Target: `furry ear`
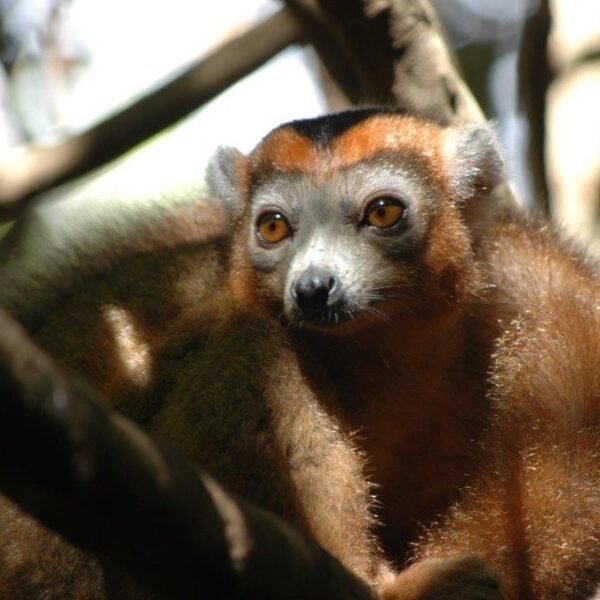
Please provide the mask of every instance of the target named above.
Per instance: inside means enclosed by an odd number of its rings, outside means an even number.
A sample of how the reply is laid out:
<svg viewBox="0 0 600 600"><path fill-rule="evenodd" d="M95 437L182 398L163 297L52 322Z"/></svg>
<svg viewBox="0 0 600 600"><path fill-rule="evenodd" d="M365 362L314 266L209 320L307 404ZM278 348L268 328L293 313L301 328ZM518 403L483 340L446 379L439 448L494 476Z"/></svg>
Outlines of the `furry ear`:
<svg viewBox="0 0 600 600"><path fill-rule="evenodd" d="M446 171L449 175L450 184L458 199L465 202L472 198L489 194L498 185L506 181L505 169L500 144L492 127L488 124L468 124L448 128L444 133L443 151Z"/></svg>
<svg viewBox="0 0 600 600"><path fill-rule="evenodd" d="M240 181L243 173L243 168L246 158L243 154L233 147L219 147L209 162L206 171L206 181L209 193L219 199L231 217L235 219L241 214L244 203L244 196Z"/></svg>

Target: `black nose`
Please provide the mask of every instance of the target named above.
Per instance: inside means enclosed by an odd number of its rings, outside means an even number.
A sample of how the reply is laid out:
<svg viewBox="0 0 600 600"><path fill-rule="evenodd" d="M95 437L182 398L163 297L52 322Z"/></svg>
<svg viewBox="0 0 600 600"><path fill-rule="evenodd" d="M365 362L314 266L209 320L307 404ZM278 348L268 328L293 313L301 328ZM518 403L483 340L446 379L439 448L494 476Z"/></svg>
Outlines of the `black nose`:
<svg viewBox="0 0 600 600"><path fill-rule="evenodd" d="M303 273L293 286L292 291L299 309L305 312L312 312L324 309L337 286L337 279L332 274L310 269Z"/></svg>

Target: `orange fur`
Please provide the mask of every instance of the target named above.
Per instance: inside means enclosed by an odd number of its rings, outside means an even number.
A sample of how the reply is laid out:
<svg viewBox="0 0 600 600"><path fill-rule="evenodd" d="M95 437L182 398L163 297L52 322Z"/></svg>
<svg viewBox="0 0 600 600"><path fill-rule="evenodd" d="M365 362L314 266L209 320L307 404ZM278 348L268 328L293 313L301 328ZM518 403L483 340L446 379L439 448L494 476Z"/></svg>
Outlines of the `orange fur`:
<svg viewBox="0 0 600 600"><path fill-rule="evenodd" d="M289 126L277 130L266 138L251 154L249 164L252 175L251 179L257 181L275 171L309 174L317 180L325 178L336 171L386 152L400 153L426 165L430 173L439 182L445 181L440 152L440 131L435 125L427 123L417 118L406 116L399 120L397 116L375 116L351 128L334 139L332 143L325 147L317 147L308 139Z"/></svg>

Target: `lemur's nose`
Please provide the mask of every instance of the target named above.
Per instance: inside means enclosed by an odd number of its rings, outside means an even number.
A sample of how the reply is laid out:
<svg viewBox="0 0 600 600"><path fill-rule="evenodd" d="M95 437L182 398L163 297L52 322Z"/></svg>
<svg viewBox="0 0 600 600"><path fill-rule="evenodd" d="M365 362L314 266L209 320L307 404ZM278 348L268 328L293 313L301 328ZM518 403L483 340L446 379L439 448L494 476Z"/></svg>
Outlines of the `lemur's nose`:
<svg viewBox="0 0 600 600"><path fill-rule="evenodd" d="M337 287L337 278L333 275L320 270L308 269L301 275L292 288L292 293L299 309L306 312L317 311L326 307L330 298Z"/></svg>

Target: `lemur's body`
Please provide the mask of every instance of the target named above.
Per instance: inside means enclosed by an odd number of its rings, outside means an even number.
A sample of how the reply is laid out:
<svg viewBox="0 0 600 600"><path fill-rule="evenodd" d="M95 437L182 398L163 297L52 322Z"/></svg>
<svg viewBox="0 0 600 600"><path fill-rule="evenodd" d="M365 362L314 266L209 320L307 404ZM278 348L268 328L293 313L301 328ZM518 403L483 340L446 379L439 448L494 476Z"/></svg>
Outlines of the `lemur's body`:
<svg viewBox="0 0 600 600"><path fill-rule="evenodd" d="M549 230L508 214L491 226L471 221L490 188L503 180L501 164L492 134L484 128L445 129L391 112L361 111L283 126L267 136L248 158L227 150L218 155L211 172L213 184L235 222L229 276L213 299L186 310L165 335L151 334L140 359L140 397L152 400L143 412L149 428L242 493L303 526L350 567L397 599L500 597L493 580L478 563L450 557L479 555L501 573L508 598L570 599L591 596L600 581L600 282L583 260ZM124 296L111 298L109 285L93 301L117 308L117 334L133 344L151 319ZM375 483L381 524L376 529L389 560L417 562L393 580L371 533L373 526L368 478ZM77 364L105 389L98 365L115 359L105 348L84 366L70 349L63 361ZM60 327L51 321L37 330L37 340L61 356ZM115 401L131 395L132 380L124 377L108 387ZM185 272L177 280L177 298L195 273Z"/></svg>

